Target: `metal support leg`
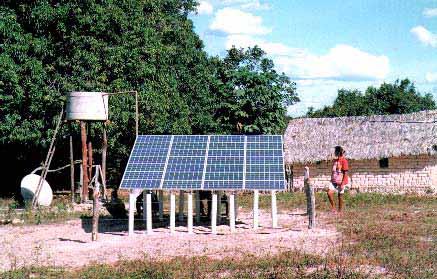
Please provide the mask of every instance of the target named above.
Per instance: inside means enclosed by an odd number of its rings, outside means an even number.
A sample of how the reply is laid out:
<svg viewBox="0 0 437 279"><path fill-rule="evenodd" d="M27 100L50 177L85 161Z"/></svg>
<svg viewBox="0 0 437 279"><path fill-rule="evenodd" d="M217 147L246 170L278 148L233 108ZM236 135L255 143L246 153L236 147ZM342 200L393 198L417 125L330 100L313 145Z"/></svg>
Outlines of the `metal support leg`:
<svg viewBox="0 0 437 279"><path fill-rule="evenodd" d="M152 195L150 191L148 193L147 191L146 198L147 202L146 203L146 213L147 217L146 224L147 234L151 234L153 233L152 228L152 197L151 197Z"/></svg>
<svg viewBox="0 0 437 279"><path fill-rule="evenodd" d="M176 213L175 206L175 195L176 194L172 193L170 195L170 232L173 233L175 232L175 217Z"/></svg>
<svg viewBox="0 0 437 279"><path fill-rule="evenodd" d="M217 193L217 224L220 225L221 223L221 214L222 210L221 203L223 192L219 191Z"/></svg>
<svg viewBox="0 0 437 279"><path fill-rule="evenodd" d="M128 232L129 236L133 235L134 229L134 212L136 201L136 195L133 193L129 193L129 213L128 228Z"/></svg>
<svg viewBox="0 0 437 279"><path fill-rule="evenodd" d="M193 232L193 195L191 191L189 194L188 192L188 212L187 217L188 229L188 233L192 234Z"/></svg>
<svg viewBox="0 0 437 279"><path fill-rule="evenodd" d="M143 201L142 208L142 215L144 224L148 223L147 222L147 192L149 191L144 190L142 194L143 196L142 203ZM136 213L139 214L139 213L140 212Z"/></svg>
<svg viewBox="0 0 437 279"><path fill-rule="evenodd" d="M233 193L232 192L229 196L229 212L230 228L231 232L235 232L235 194Z"/></svg>
<svg viewBox="0 0 437 279"><path fill-rule="evenodd" d="M259 225L259 191L257 190L254 191L253 209L253 229L256 230L258 229Z"/></svg>
<svg viewBox="0 0 437 279"><path fill-rule="evenodd" d="M277 208L276 195L276 191L272 191L271 193L271 197L272 199L271 203L272 209L271 207L272 221L272 227L274 228L278 228Z"/></svg>
<svg viewBox="0 0 437 279"><path fill-rule="evenodd" d="M212 195L212 199L211 220L211 230L212 234L216 234L217 232L217 193L213 193Z"/></svg>

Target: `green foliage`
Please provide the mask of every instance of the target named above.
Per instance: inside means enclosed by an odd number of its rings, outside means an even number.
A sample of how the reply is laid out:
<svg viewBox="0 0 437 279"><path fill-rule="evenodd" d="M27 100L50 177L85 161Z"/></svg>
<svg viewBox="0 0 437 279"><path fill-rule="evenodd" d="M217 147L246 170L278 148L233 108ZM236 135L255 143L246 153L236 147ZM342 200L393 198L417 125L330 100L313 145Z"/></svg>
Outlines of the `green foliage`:
<svg viewBox="0 0 437 279"><path fill-rule="evenodd" d="M286 107L299 101L296 92L295 83L290 80L285 74L280 74L275 71L273 61L265 57L266 53L256 46L247 50L234 48L229 49L226 56L223 61L218 61L217 70L218 77L220 81L218 96L220 103L216 115L219 125L223 132L228 133L261 134L267 134L282 133L286 123L285 119Z"/></svg>
<svg viewBox="0 0 437 279"><path fill-rule="evenodd" d="M320 110L314 111L311 107L306 115L313 117L327 117L350 116L370 115L401 114L409 113L437 108L435 102L430 94L422 95L417 91L413 83L408 78L400 81L398 80L393 83L384 83L378 88L372 86L367 88L364 94L358 90L352 90L342 89L338 91L338 95L332 106L327 106Z"/></svg>
<svg viewBox="0 0 437 279"><path fill-rule="evenodd" d="M0 9L0 156L11 160L7 171L13 179L7 182L7 189L19 185L19 179L38 165L44 159L55 124L55 120L66 98L66 91L94 91L115 92L133 90L139 91L140 134L187 134L236 133L236 123L242 123L244 133L274 133L284 126L285 106L297 101L293 83L284 75L277 74L273 69L273 62L265 58L265 53L257 47L247 51L232 49L224 60L217 57L208 57L188 15L196 10L196 0L147 0L33 1L1 1ZM118 95L110 98L110 116L111 122L108 126L109 150L108 174L116 184L135 137L134 97ZM65 125L60 134L53 165L64 164L68 153L67 139L68 130ZM91 135L95 150L99 148L101 140L101 124L93 124ZM73 122L74 142L79 142L79 126ZM80 147L76 146L76 157L80 156Z"/></svg>

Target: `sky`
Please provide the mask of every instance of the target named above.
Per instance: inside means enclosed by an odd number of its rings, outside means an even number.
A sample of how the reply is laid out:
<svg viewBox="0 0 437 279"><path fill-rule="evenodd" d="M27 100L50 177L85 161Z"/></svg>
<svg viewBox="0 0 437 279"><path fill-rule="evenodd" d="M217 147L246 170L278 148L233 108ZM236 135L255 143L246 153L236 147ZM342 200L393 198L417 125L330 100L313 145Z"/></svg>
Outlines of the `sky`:
<svg viewBox="0 0 437 279"><path fill-rule="evenodd" d="M397 79L410 78L421 93L431 93L437 102L437 0L299 0L201 0L196 14L190 16L194 23L196 31L204 42L206 51L212 55L225 56L226 50L233 46L239 47L260 46L274 62L277 70L286 74L297 84L297 92L302 102L288 107L288 113L292 116L299 116L305 114L308 107L320 108L333 102L337 94L337 90L343 88L364 90L369 86L378 86L384 82L393 82Z"/></svg>

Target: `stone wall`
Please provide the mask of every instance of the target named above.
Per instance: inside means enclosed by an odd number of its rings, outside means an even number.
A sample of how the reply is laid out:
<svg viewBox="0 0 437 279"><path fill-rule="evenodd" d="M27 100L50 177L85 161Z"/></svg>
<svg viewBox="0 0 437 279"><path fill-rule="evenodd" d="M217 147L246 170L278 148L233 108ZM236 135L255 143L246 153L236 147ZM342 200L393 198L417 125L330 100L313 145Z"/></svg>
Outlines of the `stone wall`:
<svg viewBox="0 0 437 279"><path fill-rule="evenodd" d="M350 170L349 175L352 189L356 189L361 192L375 191L376 192L393 192L397 193L416 192L437 192L437 156L431 156L421 155L419 156L407 156L403 157L389 158L389 168L381 168L379 165L379 160L349 160L349 164ZM309 164L310 172L310 176L313 183L318 189L326 188L330 182L331 168L332 162L326 161ZM296 164L292 166L293 178L293 188L303 188L303 179L304 165L300 164Z"/></svg>

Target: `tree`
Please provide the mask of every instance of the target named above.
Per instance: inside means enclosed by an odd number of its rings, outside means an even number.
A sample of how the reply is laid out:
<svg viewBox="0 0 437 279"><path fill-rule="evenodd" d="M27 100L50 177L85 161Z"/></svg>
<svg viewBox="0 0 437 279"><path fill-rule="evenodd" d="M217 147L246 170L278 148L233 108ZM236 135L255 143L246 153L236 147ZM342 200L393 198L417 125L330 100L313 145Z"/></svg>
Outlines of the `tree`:
<svg viewBox="0 0 437 279"><path fill-rule="evenodd" d="M332 106L327 106L319 110L309 109L307 113L308 117L330 117L349 116L372 115L399 114L410 113L425 110L435 109L437 105L430 94L421 95L416 89L414 85L409 79L397 80L392 84L388 83L384 83L378 88L372 86L367 88L364 94L358 90L349 90L343 89L339 90L338 95Z"/></svg>
<svg viewBox="0 0 437 279"><path fill-rule="evenodd" d="M2 190L6 190L17 187L22 176L37 166L44 156L54 127L53 119L59 112L65 100L65 93L71 91L98 91L113 92L127 90L138 90L140 102L140 132L151 134L184 134L214 131L217 127L214 117L215 98L210 92L210 85L215 79L210 59L204 51L202 42L193 30L193 25L187 16L189 12L193 12L197 4L195 0L152 0L66 1L3 1L0 5L0 147L2 159L8 163L5 171L11 179ZM110 103L109 150L111 159L108 166L120 170L126 159L134 138L133 97L112 97ZM62 161L66 155L64 141L59 141L55 158ZM99 133L93 133L94 141L99 142ZM68 132L63 128L60 139Z"/></svg>
<svg viewBox="0 0 437 279"><path fill-rule="evenodd" d="M257 46L246 50L233 47L227 51L227 56L221 61L217 61L217 73L219 81L218 90L218 98L220 102L215 116L223 133L267 134L282 133L286 123L285 119L286 115L286 107L299 101L296 92L295 83L290 80L285 74L280 74L275 71L273 61L267 58L265 52Z"/></svg>

